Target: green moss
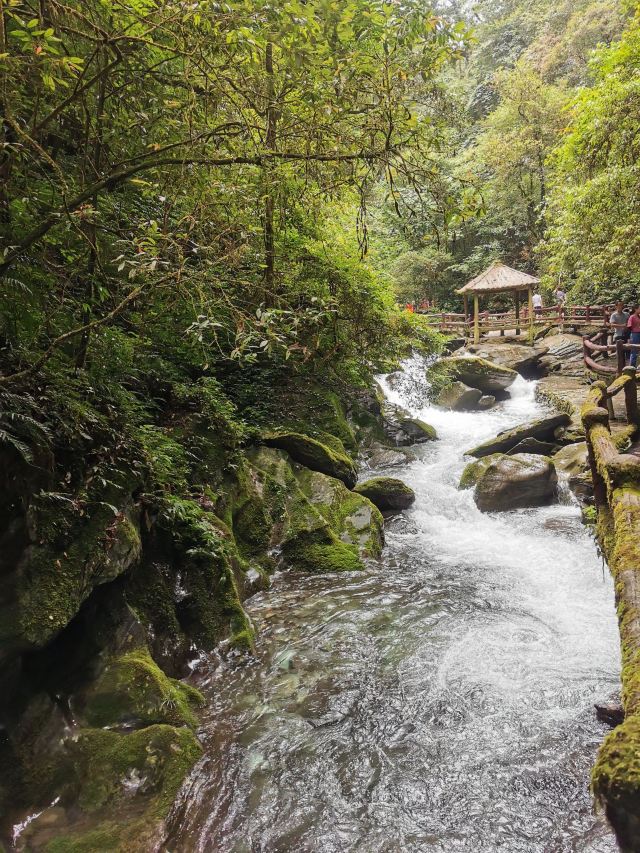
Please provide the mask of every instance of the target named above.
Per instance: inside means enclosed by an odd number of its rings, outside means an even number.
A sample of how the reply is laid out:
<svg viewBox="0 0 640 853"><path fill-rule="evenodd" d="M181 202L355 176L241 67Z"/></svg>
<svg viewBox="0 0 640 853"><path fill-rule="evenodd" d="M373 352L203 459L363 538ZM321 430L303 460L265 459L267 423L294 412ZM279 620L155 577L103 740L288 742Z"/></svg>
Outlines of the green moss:
<svg viewBox="0 0 640 853"><path fill-rule="evenodd" d="M203 704L205 699L195 688L169 678L152 659L146 648L138 648L109 661L100 677L92 686L86 697L86 702L83 714L90 726L100 727L124 724L149 725L156 723L166 723L179 726L184 725L195 728L197 721L193 708Z"/></svg>
<svg viewBox="0 0 640 853"><path fill-rule="evenodd" d="M363 566L356 546L343 543L333 536L330 542L316 541L314 535L300 535L286 543L283 550L286 559L298 570L321 574L339 572L348 572L361 570Z"/></svg>
<svg viewBox="0 0 640 853"><path fill-rule="evenodd" d="M300 433L288 432L270 433L263 436L263 443L267 446L281 449L287 452L294 461L311 469L339 479L351 489L357 482L357 473L354 463L345 453L339 453L318 441Z"/></svg>
<svg viewBox="0 0 640 853"><path fill-rule="evenodd" d="M45 846L46 853L97 853L97 851L117 851L120 846L122 827L113 823L106 823L96 829L77 836L62 836L51 841Z"/></svg>
<svg viewBox="0 0 640 853"><path fill-rule="evenodd" d="M434 427L420 419L409 417L403 417L398 420L398 424L402 427L413 427L419 431L424 439L428 441L436 441L438 438L437 432Z"/></svg>
<svg viewBox="0 0 640 853"><path fill-rule="evenodd" d="M598 801L606 805L608 817L614 824L619 841L625 850L636 850L640 836L640 823L638 819L640 812L640 717L633 716L628 718L607 736L599 752L598 758L592 774L592 786L594 794Z"/></svg>
<svg viewBox="0 0 640 853"><path fill-rule="evenodd" d="M184 593L176 606L176 613L182 629L202 648L211 648L231 631L232 635L252 634L253 630L241 604L236 573L241 573L241 563L235 549L235 544L228 529L221 520L194 501L171 498L166 502L160 523L169 535L181 558L181 577Z"/></svg>
<svg viewBox="0 0 640 853"><path fill-rule="evenodd" d="M174 638L180 635L181 628L176 615L175 604L172 587L176 579L169 576L169 566L164 567L151 560L146 560L127 577L126 593L127 601L138 615L141 621L152 629L154 635Z"/></svg>
<svg viewBox="0 0 640 853"><path fill-rule="evenodd" d="M389 477L378 477L359 484L355 487L355 492L367 498L380 509L403 509L409 507L415 500L415 494L412 489L400 480Z"/></svg>
<svg viewBox="0 0 640 853"><path fill-rule="evenodd" d="M475 487L484 474L493 463L504 455L500 453L487 456L467 465L463 471L459 485L459 489L469 489Z"/></svg>
<svg viewBox="0 0 640 853"><path fill-rule="evenodd" d="M86 516L68 544L58 548L55 539L51 544L45 540L33 548L27 569L21 575L17 604L2 622L0 641L9 644L17 639L40 648L66 626L95 587L112 580L127 571L141 556L141 543L138 527L129 511L117 511L110 505L101 505L93 515Z"/></svg>

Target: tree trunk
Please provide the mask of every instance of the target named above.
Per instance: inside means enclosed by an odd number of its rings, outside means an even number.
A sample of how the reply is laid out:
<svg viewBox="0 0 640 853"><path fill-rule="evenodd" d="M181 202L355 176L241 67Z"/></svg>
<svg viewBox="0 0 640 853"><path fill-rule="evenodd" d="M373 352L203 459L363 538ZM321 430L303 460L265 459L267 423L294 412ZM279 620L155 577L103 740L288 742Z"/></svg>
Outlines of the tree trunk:
<svg viewBox="0 0 640 853"><path fill-rule="evenodd" d="M267 301L271 300L275 290L275 268L276 264L275 249L274 216L275 203L274 196L274 184L273 166L269 161L264 170L265 186L264 209L264 239L265 261L265 289L267 293ZM266 108L266 127L265 144L268 151L275 151L277 146L277 113L275 101L275 86L273 56L273 45L270 41L266 46L265 62L267 103Z"/></svg>

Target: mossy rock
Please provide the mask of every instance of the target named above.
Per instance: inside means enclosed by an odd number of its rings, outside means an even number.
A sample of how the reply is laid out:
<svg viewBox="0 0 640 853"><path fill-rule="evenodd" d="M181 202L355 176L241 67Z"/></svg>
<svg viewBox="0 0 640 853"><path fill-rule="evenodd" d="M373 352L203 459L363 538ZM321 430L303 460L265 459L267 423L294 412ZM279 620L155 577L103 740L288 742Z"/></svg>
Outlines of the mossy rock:
<svg viewBox="0 0 640 853"><path fill-rule="evenodd" d="M357 485L354 491L367 498L381 510L400 510L408 508L415 502L415 492L401 480L388 477L378 477L366 481Z"/></svg>
<svg viewBox="0 0 640 853"><path fill-rule="evenodd" d="M295 461L309 468L340 480L349 488L355 486L357 479L357 470L353 462L345 453L341 453L314 439L300 433L288 432L266 434L262 440L263 444L286 451Z"/></svg>
<svg viewBox="0 0 640 853"><path fill-rule="evenodd" d="M474 471L468 473L468 479L476 478L474 497L477 506L483 512L496 512L547 505L557 499L558 478L552 460L547 457L529 454L512 455L495 454L486 465L480 466Z"/></svg>
<svg viewBox="0 0 640 853"><path fill-rule="evenodd" d="M330 536L328 542L313 533L301 534L283 544L283 554L286 560L297 570L320 574L360 571L363 567L357 546L344 543L334 536Z"/></svg>
<svg viewBox="0 0 640 853"><path fill-rule="evenodd" d="M476 357L450 357L442 360L441 364L445 366L452 379L460 382L469 387L480 390L483 395L489 395L502 394L514 383L518 376L516 371L498 364Z"/></svg>
<svg viewBox="0 0 640 853"><path fill-rule="evenodd" d="M242 566L233 537L226 524L213 513L195 501L173 498L167 500L158 524L172 544L180 563L181 595L174 601L176 617L182 629L199 648L212 649L221 639L229 637L233 645L247 646L247 639L254 637L251 624L243 609L239 590Z"/></svg>
<svg viewBox="0 0 640 853"><path fill-rule="evenodd" d="M243 479L244 485L256 499L260 499L271 521L271 532L268 547L281 553L281 558L286 566L298 571L351 571L363 567L362 557L379 556L383 542L383 521L379 512L366 498L349 491L341 481L294 463L286 452L273 448L261 447L253 450L247 455L252 471ZM248 498L246 492L237 495L235 499L240 505Z"/></svg>
<svg viewBox="0 0 640 853"><path fill-rule="evenodd" d="M398 421L400 428L407 433L414 443L423 443L432 441L436 441L438 437L436 429L431 425L420 419L412 417L401 417Z"/></svg>
<svg viewBox="0 0 640 853"><path fill-rule="evenodd" d="M489 467L497 460L502 457L502 454L494 454L480 459L467 465L463 471L459 485L459 488L463 490L473 488L478 482Z"/></svg>
<svg viewBox="0 0 640 853"><path fill-rule="evenodd" d="M538 419L501 432L495 437L467 451L466 455L473 456L479 458L496 453L505 453L511 450L526 439L534 438L540 441L555 441L556 430L567 426L571 420L569 415L563 413Z"/></svg>
<svg viewBox="0 0 640 853"><path fill-rule="evenodd" d="M361 557L379 557L384 543L384 521L378 509L368 498L357 491L349 491L341 482L316 472L302 469L296 473L296 478L305 497L330 525L332 529L342 542L356 546Z"/></svg>
<svg viewBox="0 0 640 853"><path fill-rule="evenodd" d="M20 565L9 599L11 603L0 609L0 644L6 648L41 648L53 639L71 620L94 589L122 575L138 562L141 554L141 544L137 511L129 505L115 511L113 506L98 506L96 512L82 520L69 543L59 546L54 536L51 542L44 540L31 546Z"/></svg>
<svg viewBox="0 0 640 853"><path fill-rule="evenodd" d="M607 817L614 829L620 849L629 853L640 849L640 717L634 714L608 734L600 750L592 775L592 786L594 795L599 803L605 806Z"/></svg>
<svg viewBox="0 0 640 853"><path fill-rule="evenodd" d="M70 824L65 834L47 843L45 849L50 853L67 853L93 850L128 851L142 852L151 849L184 779L203 752L194 734L187 728L178 729L167 725L155 725L144 729L125 734L101 729L82 729L67 741L69 768L69 787L75 798L74 814L76 822Z"/></svg>
<svg viewBox="0 0 640 853"><path fill-rule="evenodd" d="M122 725L141 727L157 723L166 723L177 726L185 725L195 729L197 720L194 709L204 704L204 698L195 688L168 677L152 659L147 648L137 648L118 656L108 662L100 676L84 695L84 707L79 711L90 727Z"/></svg>

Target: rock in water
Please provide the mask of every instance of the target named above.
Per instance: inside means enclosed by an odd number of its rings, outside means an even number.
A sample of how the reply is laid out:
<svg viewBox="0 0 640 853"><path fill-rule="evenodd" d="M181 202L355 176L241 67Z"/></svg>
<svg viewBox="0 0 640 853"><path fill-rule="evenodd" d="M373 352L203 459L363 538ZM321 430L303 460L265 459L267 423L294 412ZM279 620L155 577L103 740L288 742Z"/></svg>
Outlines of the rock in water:
<svg viewBox="0 0 640 853"><path fill-rule="evenodd" d="M413 490L400 480L388 477L380 477L371 479L356 486L354 491L370 500L379 510L399 510L406 509L414 503L415 497Z"/></svg>
<svg viewBox="0 0 640 853"><path fill-rule="evenodd" d="M595 707L597 719L613 728L623 723L625 718L625 713L621 704L617 703L597 703L593 706Z"/></svg>
<svg viewBox="0 0 640 853"><path fill-rule="evenodd" d="M539 455L525 454L510 456L503 454L497 454L473 464L464 472L461 484L471 485L475 482L474 499L479 509L484 512L492 512L540 506L552 503L557 497L557 475L551 459Z"/></svg>
<svg viewBox="0 0 640 853"><path fill-rule="evenodd" d="M461 382L468 386L479 390L485 395L503 394L515 381L518 375L515 371L481 358L473 357L451 357L442 360L440 364L445 366L450 373L453 379Z"/></svg>
<svg viewBox="0 0 640 853"><path fill-rule="evenodd" d="M540 361L548 353L549 347L545 345L530 346L517 343L506 343L501 340L494 342L488 341L479 345L470 345L467 350L478 357L515 371L527 378L534 377L540 373L543 368Z"/></svg>
<svg viewBox="0 0 640 853"><path fill-rule="evenodd" d="M568 445L559 450L553 457L554 464L558 470L571 476L578 476L586 473L588 469L587 446L586 442L580 442Z"/></svg>
<svg viewBox="0 0 640 853"><path fill-rule="evenodd" d="M572 418L566 414L558 414L530 422L502 432L492 439L466 452L465 454L479 458L496 453L505 453L513 449L525 439L535 438L539 441L555 441L555 433L558 428L568 426Z"/></svg>
<svg viewBox="0 0 640 853"><path fill-rule="evenodd" d="M435 402L443 408L454 411L476 411L483 397L482 392L476 388L472 388L459 381L455 381L444 388L438 395Z"/></svg>

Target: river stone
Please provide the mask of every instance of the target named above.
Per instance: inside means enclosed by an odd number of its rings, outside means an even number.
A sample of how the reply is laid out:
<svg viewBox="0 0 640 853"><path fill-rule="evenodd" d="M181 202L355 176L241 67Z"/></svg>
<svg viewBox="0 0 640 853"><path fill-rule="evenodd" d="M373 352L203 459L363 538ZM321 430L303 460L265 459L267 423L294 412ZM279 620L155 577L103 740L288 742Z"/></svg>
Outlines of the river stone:
<svg viewBox="0 0 640 853"><path fill-rule="evenodd" d="M266 434L261 440L264 445L286 451L294 461L310 469L342 481L349 488L353 488L357 481L357 471L353 462L345 453L341 453L314 439L301 433L288 432Z"/></svg>
<svg viewBox="0 0 640 853"><path fill-rule="evenodd" d="M481 478L489 466L502 457L502 454L493 454L468 464L463 471L459 485L459 489L469 489L474 487Z"/></svg>
<svg viewBox="0 0 640 853"><path fill-rule="evenodd" d="M415 500L415 494L412 489L400 480L388 477L377 477L357 485L354 491L369 499L379 510L400 510L408 508Z"/></svg>
<svg viewBox="0 0 640 853"><path fill-rule="evenodd" d="M494 407L496 403L496 397L492 395L483 395L480 400L477 407L478 411L486 411Z"/></svg>
<svg viewBox="0 0 640 853"><path fill-rule="evenodd" d="M466 454L478 458L496 453L506 453L524 440L530 438L535 438L541 441L551 441L555 439L556 429L568 426L572 418L566 414L557 414L526 423L500 433L495 437L466 452Z"/></svg>
<svg viewBox="0 0 640 853"><path fill-rule="evenodd" d="M413 444L418 444L436 440L437 436L436 430L431 426L423 421L409 416L400 416L396 423L397 430L394 436L397 446L409 446Z"/></svg>
<svg viewBox="0 0 640 853"><path fill-rule="evenodd" d="M450 372L453 379L461 382L470 387L478 389L485 395L502 394L514 383L518 375L515 371L484 359L476 357L449 357L440 362Z"/></svg>
<svg viewBox="0 0 640 853"><path fill-rule="evenodd" d="M403 449L392 448L376 443L369 448L366 453L366 460L369 467L378 469L381 468L394 467L406 464L412 457L411 451Z"/></svg>
<svg viewBox="0 0 640 853"><path fill-rule="evenodd" d="M513 456L500 454L490 460L478 477L475 488L474 499L481 512L494 512L546 505L553 502L557 495L557 475L552 460L546 457L530 454L521 454Z"/></svg>
<svg viewBox="0 0 640 853"><path fill-rule="evenodd" d="M515 371L527 378L534 376L542 369L541 360L547 353L549 348L545 345L530 346L516 343L488 342L477 345L468 346L468 352L472 353L478 357Z"/></svg>
<svg viewBox="0 0 640 853"><path fill-rule="evenodd" d="M543 442L533 437L529 437L518 443L515 447L508 451L508 455L513 455L525 453L547 456L552 455L557 448L557 445L551 442Z"/></svg>
<svg viewBox="0 0 640 853"><path fill-rule="evenodd" d="M588 466L587 447L586 442L580 442L565 446L558 451L553 457L554 463L558 471L566 474L571 477L583 475L587 470Z"/></svg>
<svg viewBox="0 0 640 853"><path fill-rule="evenodd" d="M459 381L456 381L446 386L438 395L435 401L437 405L449 410L456 411L476 411L483 397L482 392L476 388L472 388Z"/></svg>

